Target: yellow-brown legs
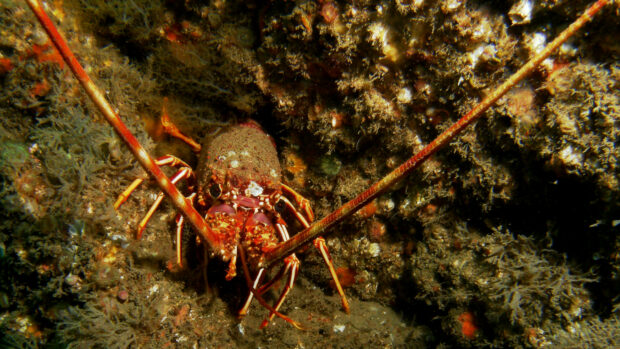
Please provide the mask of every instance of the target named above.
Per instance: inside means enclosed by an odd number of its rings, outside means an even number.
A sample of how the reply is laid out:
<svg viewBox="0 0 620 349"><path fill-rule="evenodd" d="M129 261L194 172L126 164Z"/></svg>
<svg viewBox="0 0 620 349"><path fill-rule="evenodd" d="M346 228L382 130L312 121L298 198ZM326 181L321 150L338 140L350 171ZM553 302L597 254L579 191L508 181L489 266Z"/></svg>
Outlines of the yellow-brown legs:
<svg viewBox="0 0 620 349"><path fill-rule="evenodd" d="M164 196L164 192L159 192L157 197L155 201L151 206L147 213L138 225L138 229L136 238L140 239L148 222L156 210L163 200ZM179 170L171 180L171 184L176 184L180 179L187 178L193 173L190 168L183 168Z"/></svg>
<svg viewBox="0 0 620 349"><path fill-rule="evenodd" d="M319 250L325 262L334 281L337 290L340 296L343 308L346 313L350 313L350 308L343 289L339 280L335 269L331 260L331 257L323 237L318 237L313 241L313 245Z"/></svg>
<svg viewBox="0 0 620 349"><path fill-rule="evenodd" d="M283 191L293 197L297 204L304 211L307 221L300 213L286 198L282 197L288 209L291 210L298 220L304 227L305 230L311 225L309 225L315 218L308 200L291 188L283 184L282 187ZM334 281L337 290L340 296L343 308L346 313L350 313L350 308L343 289L337 275L327 247L323 237L318 237L313 241L313 245L318 249L325 262Z"/></svg>
<svg viewBox="0 0 620 349"><path fill-rule="evenodd" d="M129 197L136 188L143 182L145 178L137 178L121 193L114 204L114 209L118 209ZM186 168L191 169L188 164L176 157L171 155L166 155L156 160L155 163L158 166L166 166Z"/></svg>
<svg viewBox="0 0 620 349"><path fill-rule="evenodd" d="M179 139L186 143L191 147L194 152L198 153L201 149L201 145L188 136L184 135L170 119L167 110L168 99L165 97L163 102L161 120L162 125L165 132L171 136Z"/></svg>
<svg viewBox="0 0 620 349"><path fill-rule="evenodd" d="M290 187L282 183L282 191L287 194L292 196L297 204L303 211L310 222L313 222L315 217L311 207L308 199L307 199Z"/></svg>
<svg viewBox="0 0 620 349"><path fill-rule="evenodd" d="M183 268L182 257L182 237L183 227L185 220L184 216L182 214L178 214L176 220L176 245L177 263L179 267ZM188 198L191 204L193 205L194 200L196 196L196 193L192 193Z"/></svg>
<svg viewBox="0 0 620 349"><path fill-rule="evenodd" d="M261 324L261 329L267 326L276 315L297 327L297 324L286 318L278 312L285 299L293 287L295 282L300 263L294 252L285 258L285 264L272 279L265 284L258 288L264 276L264 269L260 268L252 283L247 276L250 292L243 306L239 312L239 317L245 316L248 312L252 300L255 296L270 312L269 316ZM292 213L306 229L314 219L314 215L308 200L291 188L283 184L282 189L283 193L293 198L299 209L295 207L288 198L284 196L280 196L280 200L285 203L287 210ZM343 308L346 313L350 313L350 308L342 287L340 283L334 267L327 247L325 241L321 236L314 240L314 245L319 251L324 260L335 283L338 292L341 298ZM288 276L287 281L278 299L273 308L265 306L264 302L259 297L287 274ZM280 218L276 225L276 229L280 236L281 241L288 241L290 237L284 221Z"/></svg>
<svg viewBox="0 0 620 349"><path fill-rule="evenodd" d="M264 305L259 297L268 290L278 281L288 274L288 279L277 301L273 307L266 307L270 312L269 316L261 324L260 329L264 328L276 315L284 319L279 312L279 309L283 303L286 297L294 285L299 267L300 263L294 253L284 259L285 264L271 280L259 288L259 286L263 278L265 269L263 268L259 269L253 283L248 285L250 292L243 306L237 315L242 319L249 311L249 305L255 296L264 307ZM289 235L284 222L280 221L275 225L282 241L289 240ZM299 329L298 324L285 319ZM241 263L244 263L243 258Z"/></svg>
<svg viewBox="0 0 620 349"><path fill-rule="evenodd" d="M174 176L170 181L172 184L176 184L179 180L194 177L194 174L190 167L183 161L172 155L167 155L156 160L155 163L158 166L163 166L180 167L179 171ZM138 225L137 238L140 239L148 221L149 221L155 211L161 203L164 197L164 193L161 191L147 213ZM144 180L143 178L138 178L124 191L119 196L113 207L117 209L123 204L132 193Z"/></svg>
<svg viewBox="0 0 620 349"><path fill-rule="evenodd" d="M168 99L164 98L162 109L161 121L164 131L171 136L180 139L189 145L194 152L200 152L201 146L191 138L182 134L178 128L170 119L167 110ZM172 155L166 155L154 161L157 166L167 166L180 168L179 170L170 181L174 185L180 180L184 178L196 177L195 176L190 166L182 160ZM182 214L178 214L176 221L176 245L177 263L179 267L183 267L182 258L182 230L185 222L185 218ZM140 239L148 222L164 198L164 192L159 192L157 198L139 224L137 232L137 239ZM137 178L121 193L114 204L114 208L117 209L126 201L133 192L144 180L144 178ZM192 207L196 193L193 193L187 197Z"/></svg>
<svg viewBox="0 0 620 349"><path fill-rule="evenodd" d="M238 314L240 318L244 317L248 313L250 305L255 293L261 295L269 289L286 274L288 273L288 280L276 303L270 311L269 317L262 322L260 328L265 328L278 312L286 297L294 285L299 267L299 261L295 255L291 255L284 259L285 266L279 271L277 275L266 284L259 289L258 286L263 278L265 269L260 269L255 278L254 283L250 286L254 291L251 290L244 305Z"/></svg>
<svg viewBox="0 0 620 349"><path fill-rule="evenodd" d="M182 236L184 221L184 216L182 215L178 215L176 221L176 245L177 265L181 268L183 268L182 257Z"/></svg>
<svg viewBox="0 0 620 349"><path fill-rule="evenodd" d="M251 302L254 297L254 292L250 291L248 296L244 305L241 309L238 314L239 317L242 318L248 313ZM250 287L255 290L258 290L258 286L262 280L265 270L264 268L261 268L257 274L253 283ZM259 293L260 294L261 293L257 291L257 293Z"/></svg>
<svg viewBox="0 0 620 349"><path fill-rule="evenodd" d="M255 285L259 283L262 276L261 276L265 269L261 267L254 283L250 278L250 274L245 253L240 245L238 250L245 279L247 284L250 289L250 292L257 301L264 307L270 311L270 317L273 315L278 316L289 323L297 329L305 329L300 324L288 317L282 314L276 309L268 304L262 297L261 292L256 291ZM247 308L252 299L248 296L247 305L243 305L246 310L242 309L243 313L240 312L240 316L247 314ZM284 291L278 302L281 304L286 295ZM261 325L261 329L265 326ZM267 321L266 319L263 324Z"/></svg>
<svg viewBox="0 0 620 349"><path fill-rule="evenodd" d="M144 178L137 178L121 193L114 204L114 209L117 210L129 197L133 192L144 180Z"/></svg>
<svg viewBox="0 0 620 349"><path fill-rule="evenodd" d="M283 303L286 297L294 285L296 279L297 273L299 266L299 261L294 254L285 258L284 262L286 266L284 275L288 270L288 280L282 291L280 296L274 307L275 312L271 311L268 318L263 321L260 326L260 329L262 329L268 325L271 320L272 320Z"/></svg>

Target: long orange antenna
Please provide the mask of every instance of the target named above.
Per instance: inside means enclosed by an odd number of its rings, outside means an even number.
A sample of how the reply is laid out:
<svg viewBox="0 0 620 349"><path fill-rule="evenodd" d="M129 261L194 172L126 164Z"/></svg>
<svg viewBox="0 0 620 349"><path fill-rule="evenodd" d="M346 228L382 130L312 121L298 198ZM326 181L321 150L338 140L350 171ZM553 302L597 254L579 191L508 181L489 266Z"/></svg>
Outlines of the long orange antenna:
<svg viewBox="0 0 620 349"><path fill-rule="evenodd" d="M71 51L51 20L43 10L38 0L26 0L29 6L47 33L50 39L63 58L90 98L119 135L123 139L143 168L155 178L159 186L171 199L175 207L183 213L201 236L214 250L219 251L220 242L218 237L212 232L198 212L193 207L155 163L153 159L128 129L107 101L103 94L92 81Z"/></svg>
<svg viewBox="0 0 620 349"><path fill-rule="evenodd" d="M266 255L263 267L268 267L277 261L292 253L301 246L309 242L345 218L354 213L392 186L421 164L432 155L447 144L464 129L483 115L485 111L514 86L525 77L534 71L536 67L578 30L591 20L593 16L607 4L609 0L599 0L588 8L580 17L561 33L538 54L523 66L506 81L469 112L420 151L382 179L335 211L280 245Z"/></svg>

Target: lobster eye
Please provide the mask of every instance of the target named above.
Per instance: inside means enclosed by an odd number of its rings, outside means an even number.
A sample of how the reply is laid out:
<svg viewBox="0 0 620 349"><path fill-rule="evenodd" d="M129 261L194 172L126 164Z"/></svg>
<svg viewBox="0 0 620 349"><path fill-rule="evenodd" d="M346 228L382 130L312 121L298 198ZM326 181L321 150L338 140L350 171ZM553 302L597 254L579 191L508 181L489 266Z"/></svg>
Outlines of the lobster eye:
<svg viewBox="0 0 620 349"><path fill-rule="evenodd" d="M277 201L274 206L275 211L281 214L283 214L286 208L286 203L284 202L285 201L281 199Z"/></svg>
<svg viewBox="0 0 620 349"><path fill-rule="evenodd" d="M215 183L209 187L209 195L214 199L218 199L222 192L221 187L219 184Z"/></svg>

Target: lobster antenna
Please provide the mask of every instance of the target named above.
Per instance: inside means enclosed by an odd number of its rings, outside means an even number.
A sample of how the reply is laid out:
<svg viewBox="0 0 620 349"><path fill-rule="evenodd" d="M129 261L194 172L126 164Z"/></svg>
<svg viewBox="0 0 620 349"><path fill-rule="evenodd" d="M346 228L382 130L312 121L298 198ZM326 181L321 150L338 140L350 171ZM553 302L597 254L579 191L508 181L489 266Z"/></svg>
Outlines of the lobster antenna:
<svg viewBox="0 0 620 349"><path fill-rule="evenodd" d="M25 0L46 32L48 36L86 92L95 105L126 144L144 169L155 178L159 186L171 199L175 207L184 214L200 235L217 252L220 248L220 239L208 226L202 217L193 207L191 203L184 197L170 180L155 163L153 159L133 135L107 101L103 93L92 81L69 48L65 40L60 34L51 20L42 8L39 0Z"/></svg>
<svg viewBox="0 0 620 349"><path fill-rule="evenodd" d="M325 232L334 225L360 209L415 169L433 154L446 145L469 125L482 116L485 111L514 86L525 77L534 71L538 65L577 31L590 21L595 14L610 2L606 0L599 0L593 4L577 19L566 29L561 33L539 53L524 65L506 81L492 92L469 112L420 151L373 185L353 199L346 203L341 207L283 243L279 244L276 248L266 254L262 267L269 267L277 261L292 253L300 247Z"/></svg>

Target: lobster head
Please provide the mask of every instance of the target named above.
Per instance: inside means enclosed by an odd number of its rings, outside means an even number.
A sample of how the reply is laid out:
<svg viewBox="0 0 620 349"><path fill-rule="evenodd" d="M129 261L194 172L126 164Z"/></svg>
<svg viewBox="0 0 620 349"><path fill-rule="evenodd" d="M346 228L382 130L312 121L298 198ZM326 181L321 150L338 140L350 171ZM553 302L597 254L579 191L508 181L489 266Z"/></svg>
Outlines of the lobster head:
<svg viewBox="0 0 620 349"><path fill-rule="evenodd" d="M208 209L205 220L211 229L220 239L220 251L215 251L221 259L229 263L226 279L229 280L236 276L236 262L238 253L246 253L251 266L257 266L265 253L276 246L279 240L275 237L274 216L265 206L269 206L268 195L262 195L262 190L256 190L260 187L255 182L251 182L241 195L237 190L233 189L218 197ZM217 192L210 194L217 196ZM216 185L211 188L220 187Z"/></svg>

